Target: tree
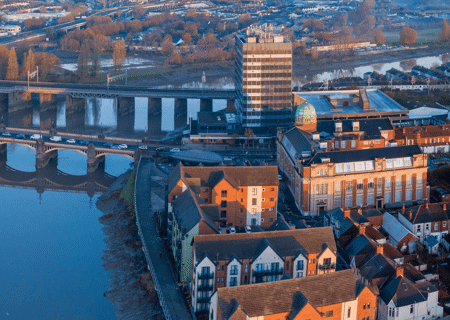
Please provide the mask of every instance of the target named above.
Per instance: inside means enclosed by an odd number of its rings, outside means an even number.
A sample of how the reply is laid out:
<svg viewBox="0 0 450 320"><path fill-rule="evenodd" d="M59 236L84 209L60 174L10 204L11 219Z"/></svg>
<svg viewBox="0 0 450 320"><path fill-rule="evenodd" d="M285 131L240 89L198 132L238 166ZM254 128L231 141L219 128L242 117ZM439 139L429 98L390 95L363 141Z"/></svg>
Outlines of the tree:
<svg viewBox="0 0 450 320"><path fill-rule="evenodd" d="M90 45L90 57L92 62L91 69L93 78L94 77L95 77L98 70L100 69L101 65L100 60L101 62L101 51L99 45L96 43L98 42L91 42Z"/></svg>
<svg viewBox="0 0 450 320"><path fill-rule="evenodd" d="M185 44L187 45L191 43L191 39L192 39L191 35L188 33L184 33L186 34L183 34L182 38Z"/></svg>
<svg viewBox="0 0 450 320"><path fill-rule="evenodd" d="M197 14L197 9L193 8L190 9L186 12L185 17L187 19L195 19Z"/></svg>
<svg viewBox="0 0 450 320"><path fill-rule="evenodd" d="M68 14L68 15L63 16L58 19L58 24L65 23L75 22L74 21L74 16L72 14Z"/></svg>
<svg viewBox="0 0 450 320"><path fill-rule="evenodd" d="M23 69L23 73L24 77L27 77L28 73L29 72L33 72L36 68L36 62L35 55L31 48L30 48L27 55L27 53L24 53Z"/></svg>
<svg viewBox="0 0 450 320"><path fill-rule="evenodd" d="M120 70L125 59L126 53L126 48L125 43L123 39L120 40L115 42L115 44L113 54L113 63L115 68Z"/></svg>
<svg viewBox="0 0 450 320"><path fill-rule="evenodd" d="M371 34L371 42L377 44L382 45L386 43L386 38L384 34L380 28L377 28L373 30Z"/></svg>
<svg viewBox="0 0 450 320"><path fill-rule="evenodd" d="M446 41L450 40L450 27L449 23L445 20L443 20L442 34L439 36L440 40L442 40Z"/></svg>
<svg viewBox="0 0 450 320"><path fill-rule="evenodd" d="M401 31L400 32L400 43L405 44L413 44L416 42L417 38L417 33L414 29L407 27L403 27Z"/></svg>
<svg viewBox="0 0 450 320"><path fill-rule="evenodd" d="M174 43L173 45L173 40L171 35L166 35L162 43L161 44L161 51L164 55L168 56L171 55L175 48Z"/></svg>
<svg viewBox="0 0 450 320"><path fill-rule="evenodd" d="M19 68L17 60L16 52L14 47L11 47L9 54L7 68L6 79L9 80L16 80L18 77Z"/></svg>
<svg viewBox="0 0 450 320"><path fill-rule="evenodd" d="M88 70L89 53L89 49L87 43L87 41L84 41L81 46L80 52L78 58L78 67L77 71L80 78L84 78L87 76Z"/></svg>
<svg viewBox="0 0 450 320"><path fill-rule="evenodd" d="M174 51L172 55L171 54L170 62L171 64L180 65L182 62L180 53L178 51Z"/></svg>

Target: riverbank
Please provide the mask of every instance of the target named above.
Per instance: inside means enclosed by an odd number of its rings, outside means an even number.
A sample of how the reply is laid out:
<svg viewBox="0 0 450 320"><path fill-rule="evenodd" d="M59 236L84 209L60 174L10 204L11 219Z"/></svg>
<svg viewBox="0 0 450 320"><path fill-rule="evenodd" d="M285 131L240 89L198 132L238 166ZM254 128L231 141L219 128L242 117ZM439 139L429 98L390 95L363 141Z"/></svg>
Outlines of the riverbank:
<svg viewBox="0 0 450 320"><path fill-rule="evenodd" d="M134 176L132 170L118 177L108 190L99 198L96 204L98 208L104 215L98 220L104 225L103 229L106 247L102 257L104 268L110 272L110 286L104 295L112 302L119 320L163 319L157 295L143 254L133 211L126 201L131 199L129 189Z"/></svg>
<svg viewBox="0 0 450 320"><path fill-rule="evenodd" d="M160 85L179 87L195 87L201 83L203 72L205 72L207 85L211 87L220 87L234 85L234 61L183 65L180 67L175 67L169 68L161 66L155 66L154 71L159 68L164 69L165 73L157 76L141 77L133 78L128 80L128 84L135 85L162 86ZM434 56L449 53L450 48L430 48L399 51L388 53L369 55L348 57L336 62L330 61L330 58L320 58L311 62L310 57L302 58L294 56L293 63L293 80L308 78L318 73L329 72L342 69L349 69L371 64L384 63L423 57L428 56Z"/></svg>

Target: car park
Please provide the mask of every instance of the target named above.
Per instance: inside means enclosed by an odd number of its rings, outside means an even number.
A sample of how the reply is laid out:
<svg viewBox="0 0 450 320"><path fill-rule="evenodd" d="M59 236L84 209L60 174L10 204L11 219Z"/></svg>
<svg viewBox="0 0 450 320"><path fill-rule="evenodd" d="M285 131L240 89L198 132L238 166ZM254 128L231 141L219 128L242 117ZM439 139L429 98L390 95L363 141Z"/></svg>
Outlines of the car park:
<svg viewBox="0 0 450 320"><path fill-rule="evenodd" d="M171 151L169 152L180 152L180 148L173 148L169 150Z"/></svg>
<svg viewBox="0 0 450 320"><path fill-rule="evenodd" d="M65 141L70 144L75 144L76 142L76 140L74 139L69 139Z"/></svg>
<svg viewBox="0 0 450 320"><path fill-rule="evenodd" d="M8 132L4 132L3 131L2 136L10 137L12 135Z"/></svg>
<svg viewBox="0 0 450 320"><path fill-rule="evenodd" d="M52 136L51 138L50 136L50 141L55 142L61 142L62 140L63 139L59 136Z"/></svg>

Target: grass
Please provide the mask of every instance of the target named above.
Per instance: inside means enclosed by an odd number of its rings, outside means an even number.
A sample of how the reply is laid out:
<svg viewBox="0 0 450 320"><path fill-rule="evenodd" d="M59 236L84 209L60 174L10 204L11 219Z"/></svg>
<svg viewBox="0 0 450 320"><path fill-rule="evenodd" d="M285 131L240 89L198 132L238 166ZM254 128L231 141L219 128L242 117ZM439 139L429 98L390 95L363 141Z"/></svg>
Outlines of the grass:
<svg viewBox="0 0 450 320"><path fill-rule="evenodd" d="M161 76L167 74L171 72L170 68L162 67L163 68L155 67L150 68L136 69L131 69L127 70L127 75L128 79L140 77L144 77ZM107 74L99 72L96 77L92 78L87 78L82 81L83 84L90 84L99 83L106 84L106 80ZM110 76L118 75L126 72L122 70L123 71L119 71L109 72ZM112 83L113 84L124 82L124 79L116 82Z"/></svg>
<svg viewBox="0 0 450 320"><path fill-rule="evenodd" d="M430 43L438 41L439 37L442 32L442 28L432 28L428 29L422 30L417 31L418 35L416 42L416 44L421 44ZM396 32L384 32L384 34L386 38L386 42L389 43L398 43L399 41L400 36L399 35L400 31Z"/></svg>
<svg viewBox="0 0 450 320"><path fill-rule="evenodd" d="M134 188L135 184L136 168L132 170L130 177L122 190L120 194L120 198L124 200L127 204L129 209L133 210L134 212L134 194L135 190Z"/></svg>

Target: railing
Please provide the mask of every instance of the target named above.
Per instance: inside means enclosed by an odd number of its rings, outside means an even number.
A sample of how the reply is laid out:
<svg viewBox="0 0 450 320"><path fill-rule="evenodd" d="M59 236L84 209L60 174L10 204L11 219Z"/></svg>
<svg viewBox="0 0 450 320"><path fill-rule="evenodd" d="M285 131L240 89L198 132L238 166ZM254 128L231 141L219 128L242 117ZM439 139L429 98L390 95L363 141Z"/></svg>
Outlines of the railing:
<svg viewBox="0 0 450 320"><path fill-rule="evenodd" d="M256 269L252 271L252 275L255 276L259 276L276 275L283 274L283 268L271 268L273 269L261 270L256 270Z"/></svg>
<svg viewBox="0 0 450 320"><path fill-rule="evenodd" d="M212 285L207 284L209 285L199 285L197 289L197 291L212 291L214 288L214 286Z"/></svg>
<svg viewBox="0 0 450 320"><path fill-rule="evenodd" d="M210 297L202 297L197 299L197 303L206 303L210 301Z"/></svg>
<svg viewBox="0 0 450 320"><path fill-rule="evenodd" d="M214 273L210 272L212 273L199 273L198 275L198 279L214 279Z"/></svg>
<svg viewBox="0 0 450 320"><path fill-rule="evenodd" d="M323 264L325 265L320 265L317 267L321 270L323 270L334 269L335 267L335 265L333 264Z"/></svg>

